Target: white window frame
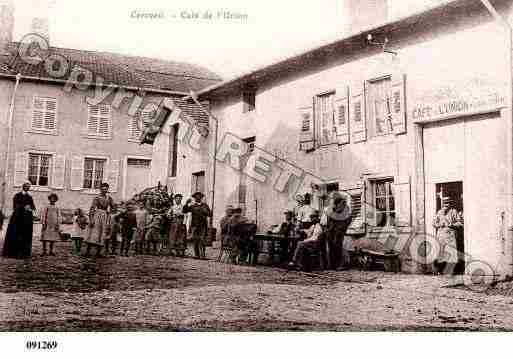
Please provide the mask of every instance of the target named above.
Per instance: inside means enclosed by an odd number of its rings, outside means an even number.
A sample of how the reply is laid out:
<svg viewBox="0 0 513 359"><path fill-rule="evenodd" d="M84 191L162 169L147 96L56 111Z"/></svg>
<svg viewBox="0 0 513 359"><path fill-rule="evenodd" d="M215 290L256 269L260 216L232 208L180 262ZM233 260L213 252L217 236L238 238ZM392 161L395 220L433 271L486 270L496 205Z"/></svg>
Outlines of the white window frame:
<svg viewBox="0 0 513 359"><path fill-rule="evenodd" d="M369 179L369 183L371 187L372 199L372 205L374 208L374 222L372 227L374 227L381 230L395 227L395 223L390 223L389 220L390 216L388 214L393 212L395 214L394 219L398 218L397 217L397 211L396 198L393 192L393 188L395 181L393 176L389 176L383 177ZM390 210L389 205L389 200L390 196L387 192L385 195L386 203L385 207L385 211L380 211L380 213L385 213L387 217L387 223L383 226L378 226L377 224L378 216L376 190L376 186L378 182L388 182L391 189L392 194L394 201L394 211Z"/></svg>
<svg viewBox="0 0 513 359"><path fill-rule="evenodd" d="M108 116L101 116L101 111L99 111L98 118L98 122L96 132L94 133L89 132L89 123L91 116L91 109L92 105L87 104L87 118L86 127L87 137L95 139L112 139L112 129L113 125L112 120L112 106L108 104L102 104L94 105L100 107L104 106L109 109ZM108 120L108 134L103 134L99 133L100 125L102 118Z"/></svg>
<svg viewBox="0 0 513 359"><path fill-rule="evenodd" d="M32 108L30 120L29 131L32 132L44 134L56 134L58 127L58 99L54 97L34 95L32 101ZM34 127L34 115L36 110L42 112L43 122L43 128ZM46 122L45 118L47 113L54 113L54 128L50 129L46 128ZM55 102L55 111L48 111L46 105L49 99ZM36 109L35 104L37 98L43 100L43 109Z"/></svg>
<svg viewBox="0 0 513 359"><path fill-rule="evenodd" d="M394 134L391 121L392 121L391 117L385 116L383 123L384 128L383 132L378 133L377 130L375 112L370 110L371 103L369 102L373 99L370 98L371 94L370 87L373 83L376 83L381 81L388 80L390 88L386 97L385 102L387 102L391 112L391 106L393 106L391 95L391 91L392 75L384 75L370 79L365 82L366 89L365 90L365 110L367 114L366 117L368 133L368 138L376 138L389 136Z"/></svg>
<svg viewBox="0 0 513 359"><path fill-rule="evenodd" d="M136 117L137 121L137 124L142 123L143 127L139 132L138 136L134 136L134 130L131 125L130 127L129 125L128 141L131 142L135 142L139 143L140 139L140 137L144 131L144 130L148 128L151 123L155 120L155 115L153 118L149 117L149 113L150 114L157 111L155 110L147 111L141 110L140 112L130 119L130 121L134 121ZM131 157L129 158L133 158L135 157Z"/></svg>
<svg viewBox="0 0 513 359"><path fill-rule="evenodd" d="M95 194L99 193L99 188L94 188L94 176L96 172L95 167L93 167L92 179L91 184L91 188L84 187L84 184L86 177L85 171L86 167L86 160L104 161L104 169L101 182L105 182L108 175L107 175L109 163L109 158L104 156L90 155L84 155L83 158L83 167L82 172L83 170L82 183L82 188L84 192L89 193Z"/></svg>
<svg viewBox="0 0 513 359"><path fill-rule="evenodd" d="M51 190L53 175L53 162L55 159L56 153L54 152L42 151L32 150L27 151L28 155L27 164L27 177L30 178L30 155L46 155L51 157L49 166L48 181L48 186L35 185L31 185L31 190L35 191L46 192L52 191ZM38 175L38 179L40 174L40 166L39 164Z"/></svg>
<svg viewBox="0 0 513 359"><path fill-rule="evenodd" d="M335 102L336 90L329 90L315 95L315 99L313 108L314 118L315 123L314 126L315 131L314 135L315 141L319 147L328 146L333 144L337 144L337 134L334 129L333 124L335 113L334 100ZM324 97L328 98L329 106L331 106L331 119L327 119L332 123L327 125L331 132L331 142L327 143L322 143L322 109L317 109L317 100Z"/></svg>

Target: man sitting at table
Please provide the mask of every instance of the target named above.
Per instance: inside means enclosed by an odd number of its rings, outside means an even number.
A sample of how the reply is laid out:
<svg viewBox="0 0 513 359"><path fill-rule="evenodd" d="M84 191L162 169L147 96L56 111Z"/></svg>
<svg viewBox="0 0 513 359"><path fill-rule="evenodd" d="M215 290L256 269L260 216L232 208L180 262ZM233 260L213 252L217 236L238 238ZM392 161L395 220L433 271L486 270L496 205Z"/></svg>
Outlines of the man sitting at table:
<svg viewBox="0 0 513 359"><path fill-rule="evenodd" d="M231 251L230 262L235 263L238 256L239 262L244 261L247 255L247 244L240 232L240 228L239 224L248 223L248 219L242 215L242 209L239 207L232 209L232 215L228 223L228 234L230 238L230 243L234 243L233 244L235 248Z"/></svg>
<svg viewBox="0 0 513 359"><path fill-rule="evenodd" d="M280 257L280 263L286 263L289 259L290 237L292 237L295 233L294 215L293 211L288 210L284 212L285 216L285 222L281 223L279 234L286 238L281 239L279 243Z"/></svg>
<svg viewBox="0 0 513 359"><path fill-rule="evenodd" d="M307 251L319 248L320 241L320 237L322 233L322 227L320 224L319 212L315 210L310 216L310 220L312 224L309 229L304 230L307 237L306 239L298 243L293 257L292 262L289 263L289 267L299 269L297 270L302 270L304 257Z"/></svg>

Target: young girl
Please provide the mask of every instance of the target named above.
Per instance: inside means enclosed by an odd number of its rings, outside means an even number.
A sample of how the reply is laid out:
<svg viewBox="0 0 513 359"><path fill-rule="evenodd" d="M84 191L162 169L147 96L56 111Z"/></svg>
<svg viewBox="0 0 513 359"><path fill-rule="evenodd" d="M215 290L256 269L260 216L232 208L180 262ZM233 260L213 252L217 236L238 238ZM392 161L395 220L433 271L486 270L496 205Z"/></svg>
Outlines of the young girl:
<svg viewBox="0 0 513 359"><path fill-rule="evenodd" d="M71 239L73 240L75 247L76 254L80 254L82 243L86 237L87 233L87 228L88 222L87 217L84 213L81 208L77 208L74 212L73 224L72 235Z"/></svg>
<svg viewBox="0 0 513 359"><path fill-rule="evenodd" d="M145 228L147 224L148 218L148 212L145 207L144 203L140 203L138 209L134 211L136 223L136 228L134 234L133 234L135 246L135 254L143 254L143 248L145 236Z"/></svg>
<svg viewBox="0 0 513 359"><path fill-rule="evenodd" d="M54 257L53 247L55 242L60 239L60 230L61 214L59 208L54 204L58 201L58 197L55 193L51 193L48 197L49 205L43 209L41 219L42 227L41 240L43 244L43 256L47 254L47 242L49 245L49 255Z"/></svg>

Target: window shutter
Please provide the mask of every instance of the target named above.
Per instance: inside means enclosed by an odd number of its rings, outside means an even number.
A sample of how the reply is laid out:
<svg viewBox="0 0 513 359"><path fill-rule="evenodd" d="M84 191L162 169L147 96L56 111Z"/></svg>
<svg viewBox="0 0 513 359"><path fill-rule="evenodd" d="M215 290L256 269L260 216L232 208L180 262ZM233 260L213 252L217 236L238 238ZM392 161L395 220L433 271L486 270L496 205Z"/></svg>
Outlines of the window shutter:
<svg viewBox="0 0 513 359"><path fill-rule="evenodd" d="M355 143L365 141L367 136L366 120L365 99L364 85L363 84L354 88L353 88L351 97L350 106L350 122L351 138L351 142Z"/></svg>
<svg viewBox="0 0 513 359"><path fill-rule="evenodd" d="M109 165L107 179L107 183L109 184L109 188L110 192L114 193L117 192L119 179L120 165L120 160L109 160Z"/></svg>
<svg viewBox="0 0 513 359"><path fill-rule="evenodd" d="M304 107L299 109L300 128L300 151L308 151L314 149L314 125L313 106L308 107Z"/></svg>
<svg viewBox="0 0 513 359"><path fill-rule="evenodd" d="M369 181L365 181L364 186L364 217L366 225L371 226L376 226L375 210L374 197L373 190L374 192L374 187Z"/></svg>
<svg viewBox="0 0 513 359"><path fill-rule="evenodd" d="M392 117L392 124L393 130L396 135L406 133L406 122L405 99L405 75L401 74L396 75L392 76L391 92L390 97L390 102Z"/></svg>
<svg viewBox="0 0 513 359"><path fill-rule="evenodd" d="M351 204L352 220L350 225L347 231L348 234L365 234L366 229L365 225L364 216L364 191L363 186L359 186L361 187L345 191L351 196Z"/></svg>
<svg viewBox="0 0 513 359"><path fill-rule="evenodd" d="M96 134L97 132L98 127L99 123L99 110L98 106L94 105L89 105L88 121L87 126L88 130L88 134Z"/></svg>
<svg viewBox="0 0 513 359"><path fill-rule="evenodd" d="M56 155L53 160L52 179L51 184L52 188L57 189L64 189L65 167L65 156L63 155Z"/></svg>
<svg viewBox="0 0 513 359"><path fill-rule="evenodd" d="M57 104L57 100L52 98L47 98L46 101L46 109L44 123L44 128L48 130L55 130L56 128L56 116Z"/></svg>
<svg viewBox="0 0 513 359"><path fill-rule="evenodd" d="M70 182L70 186L71 190L81 190L83 185L84 165L84 158L79 156L75 156L71 159Z"/></svg>
<svg viewBox="0 0 513 359"><path fill-rule="evenodd" d="M18 152L15 154L14 177L14 186L21 186L27 180L28 174L28 162L29 154L26 152Z"/></svg>
<svg viewBox="0 0 513 359"><path fill-rule="evenodd" d="M396 215L396 226L403 227L407 227L411 226L411 185L409 176L397 178L392 187L393 191Z"/></svg>
<svg viewBox="0 0 513 359"><path fill-rule="evenodd" d="M34 97L33 108L32 128L35 129L42 129L44 126L44 102L42 98L38 97Z"/></svg>
<svg viewBox="0 0 513 359"><path fill-rule="evenodd" d="M341 145L346 144L350 142L349 133L349 90L347 86L342 90L340 98L336 100L334 108L335 112L335 123L337 139L338 144Z"/></svg>

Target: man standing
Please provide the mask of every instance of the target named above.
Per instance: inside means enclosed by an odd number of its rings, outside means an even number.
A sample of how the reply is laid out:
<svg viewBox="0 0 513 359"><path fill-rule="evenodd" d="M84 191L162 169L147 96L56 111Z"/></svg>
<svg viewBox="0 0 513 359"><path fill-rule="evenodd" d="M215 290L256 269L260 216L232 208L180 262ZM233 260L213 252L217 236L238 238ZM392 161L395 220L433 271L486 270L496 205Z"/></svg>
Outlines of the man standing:
<svg viewBox="0 0 513 359"><path fill-rule="evenodd" d="M350 199L349 195L344 195L339 192L334 192L332 196L332 204L325 209L321 223L327 230L327 245L328 243L329 265L330 269L337 270L343 269L349 265L349 260L348 255L344 247L344 237L352 219L351 212Z"/></svg>
<svg viewBox="0 0 513 359"><path fill-rule="evenodd" d="M301 205L298 209L297 218L299 229L308 229L311 225L312 223L310 218L313 212L314 214L315 210L311 205L311 197L308 193L304 195L303 200Z"/></svg>
<svg viewBox="0 0 513 359"><path fill-rule="evenodd" d="M183 208L183 213L191 213L191 222L189 231L191 235L194 247L194 252L195 258L205 259L206 257L205 253L206 241L208 233L208 222L207 218L212 216L211 210L207 204L202 202L204 195L200 192L196 192L191 196L195 199L188 199Z"/></svg>

